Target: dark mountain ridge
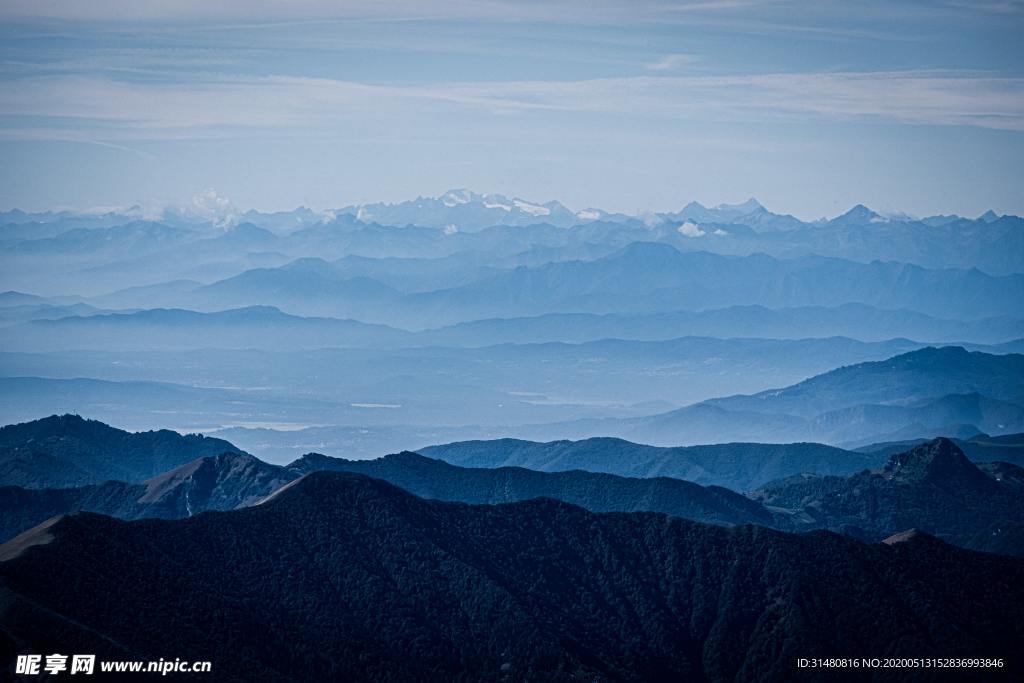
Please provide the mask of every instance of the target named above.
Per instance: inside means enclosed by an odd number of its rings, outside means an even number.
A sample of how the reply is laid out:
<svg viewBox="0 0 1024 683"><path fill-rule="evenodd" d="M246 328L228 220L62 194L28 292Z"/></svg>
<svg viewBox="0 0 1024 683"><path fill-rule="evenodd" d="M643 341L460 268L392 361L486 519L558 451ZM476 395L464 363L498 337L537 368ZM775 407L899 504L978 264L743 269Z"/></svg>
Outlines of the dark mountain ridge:
<svg viewBox="0 0 1024 683"><path fill-rule="evenodd" d="M966 437L950 439L973 461L978 463L987 462L1004 461L1024 468L1024 434L1019 433L999 436L992 436L982 433L977 433ZM873 453L887 457L893 454L907 451L916 446L927 441L927 439L912 439L902 441L875 443L855 449L864 453Z"/></svg>
<svg viewBox="0 0 1024 683"><path fill-rule="evenodd" d="M773 509L786 509L803 520L810 527L830 529L870 541L880 541L896 530L913 526L955 544L976 549L1024 556L1024 504L1020 484L1024 477L1024 470L1008 463L973 464L951 440L940 438L892 456L884 467L878 470L867 470L848 477L825 476L806 474L770 483L750 495Z"/></svg>
<svg viewBox="0 0 1024 683"><path fill-rule="evenodd" d="M194 434L184 435L168 430L131 433L111 427L101 422L66 414L0 428L0 484L17 485L32 488L56 488L101 483L108 480L138 482L207 455L241 451L226 441Z"/></svg>
<svg viewBox="0 0 1024 683"><path fill-rule="evenodd" d="M180 519L209 510L229 510L254 504L298 476L279 467L265 463L250 455L238 452L227 452L214 456L204 457L140 483L113 481L68 488L26 488L18 486L0 486L0 539L5 540L55 515L84 511L99 513L127 520L147 518Z"/></svg>
<svg viewBox="0 0 1024 683"><path fill-rule="evenodd" d="M941 657L1008 656L1024 636L1024 561L958 550L920 533L872 546L828 533L788 535L752 526L723 529L651 513L595 513L547 499L489 507L425 501L383 482L347 473L318 472L299 479L257 507L182 520L125 522L87 513L60 518L0 547L3 612L0 653L10 662L15 652L82 651L119 659L153 659L187 653L191 659L214 661L218 680L477 680L502 677L553 680L793 680L796 657ZM959 672L967 680L1015 675L1017 663L1010 660L1009 669ZM832 681L835 672L804 671L799 678Z"/></svg>
<svg viewBox="0 0 1024 683"><path fill-rule="evenodd" d="M691 482L667 477L633 478L578 470L565 472L543 472L517 467L477 468L459 467L415 453L403 452L372 460L347 460L310 454L286 466L289 472L305 474L315 471L348 471L387 481L420 497L477 504L498 504L544 497L575 504L595 512L620 511L655 511L698 521L728 525L750 523L775 525L772 515L749 499L728 489L716 486L704 487Z"/></svg>

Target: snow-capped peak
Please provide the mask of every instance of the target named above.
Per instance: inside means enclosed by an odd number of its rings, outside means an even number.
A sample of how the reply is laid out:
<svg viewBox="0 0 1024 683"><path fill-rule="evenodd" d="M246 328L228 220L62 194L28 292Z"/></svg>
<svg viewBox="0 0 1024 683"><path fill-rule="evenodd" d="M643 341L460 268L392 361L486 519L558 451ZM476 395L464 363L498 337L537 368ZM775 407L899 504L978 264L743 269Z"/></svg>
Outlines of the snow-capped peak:
<svg viewBox="0 0 1024 683"><path fill-rule="evenodd" d="M598 209L588 208L576 212L575 216L582 220L597 220L601 218L604 213Z"/></svg>
<svg viewBox="0 0 1024 683"><path fill-rule="evenodd" d="M739 204L720 204L714 208L723 211L727 211L738 212L742 214L748 214L755 211L764 210L764 207L754 198L750 198L747 200Z"/></svg>
<svg viewBox="0 0 1024 683"><path fill-rule="evenodd" d="M516 207L523 212L533 216L545 216L550 215L551 212L549 208L529 203L517 198L513 200Z"/></svg>
<svg viewBox="0 0 1024 683"><path fill-rule="evenodd" d="M454 189L448 191L439 198L445 206L452 207L472 202L476 197L471 191L464 189Z"/></svg>

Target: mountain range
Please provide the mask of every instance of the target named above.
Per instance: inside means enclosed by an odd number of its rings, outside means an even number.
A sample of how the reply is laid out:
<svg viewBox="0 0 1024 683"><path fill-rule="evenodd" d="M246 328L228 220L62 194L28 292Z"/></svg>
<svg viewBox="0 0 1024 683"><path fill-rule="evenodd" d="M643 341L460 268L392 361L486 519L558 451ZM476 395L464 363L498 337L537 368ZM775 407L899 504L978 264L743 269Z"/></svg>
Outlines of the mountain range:
<svg viewBox="0 0 1024 683"><path fill-rule="evenodd" d="M477 468L519 467L548 472L583 470L633 477L668 477L747 492L773 480L804 472L827 474L848 474L880 465L886 456L853 452L817 443L772 444L750 443L732 443L678 447L655 447L604 436L577 441L560 441L541 443L511 439L459 442L417 449L421 454L459 466Z"/></svg>
<svg viewBox="0 0 1024 683"><path fill-rule="evenodd" d="M675 211L628 216L598 209L571 210L558 203L455 190L405 203L356 205L328 211L240 212L225 204L216 211L143 209L1 214L0 310L0 422L24 421L45 413L78 412L137 429L222 430L254 453L285 461L314 449L348 457L376 456L446 442L505 437L544 441L609 436L667 446L723 442L822 442L849 447L946 435L967 438L980 431L994 436L1022 430L1021 394L998 396L969 382L950 392L927 391L909 401L819 402L794 414L776 401L739 400L789 388L836 368L894 357L944 343L995 356L1024 352L1024 268L1020 267L1022 219L1012 216L932 216L919 220L858 206L837 217L810 222L770 211L754 199L712 207L693 202Z"/></svg>
<svg viewBox="0 0 1024 683"><path fill-rule="evenodd" d="M172 210L154 213L133 209L100 214L67 212L32 214L14 211L0 214L0 242L18 251L20 261L45 254L71 256L90 250L94 262L102 250L106 271L90 271L104 282L116 282L115 272L137 281L151 271L166 271L169 264L183 264L174 277L230 275L229 261L256 267L303 256L441 256L461 251L490 251L501 242L521 244L520 252L540 243L552 248L613 240L621 246L631 241L657 240L685 250L704 250L743 256L761 252L784 258L809 255L836 256L867 262L884 258L933 268L979 268L996 276L1021 272L1021 218L987 213L975 219L939 215L918 219L902 215L882 215L860 205L833 219L809 222L769 211L754 199L738 204L706 207L694 201L675 212L630 216L594 209L571 211L558 202L539 202L453 189L436 198L423 197L395 204L366 204L316 213L302 207L292 212L234 214L225 222ZM145 254L152 248L172 250L162 268Z"/></svg>
<svg viewBox="0 0 1024 683"><path fill-rule="evenodd" d="M868 343L909 339L930 341L974 339L975 345L999 343L1011 351L1024 339L1024 319L1009 317L985 318L970 322L936 318L909 311L891 311L854 303L840 306L769 309L755 305L720 309L642 314L547 314L531 318L493 318L413 332L384 325L375 325L347 319L295 316L271 306L253 306L210 312L156 308L116 311L85 305L32 304L0 307L0 337L6 350L156 350L222 348L294 349L336 347L389 348L439 346L462 348L508 344L567 343L578 344L613 339L624 341L665 341L690 337L706 338L823 339L842 337Z"/></svg>
<svg viewBox="0 0 1024 683"><path fill-rule="evenodd" d="M116 300L104 296L128 283L128 288L189 280L199 287L230 279L250 269L258 273L312 260L331 266L335 299L344 298L360 284L338 285L338 281L360 277L375 280L376 296L386 296L388 287L408 293L453 290L496 270L602 258L635 243L653 242L685 252L738 257L768 255L784 262L818 256L871 265L874 261L897 262L939 271L979 269L992 276L1011 276L1024 270L1021 217L988 215L974 220L957 217L932 217L922 220L880 215L862 206L832 220L809 223L767 211L755 201L709 208L692 203L679 212L632 217L596 210L573 213L556 202L547 204L455 191L436 199L422 198L404 205L355 207L317 214L301 209L290 215L249 213L226 224L168 213L149 216L130 211L122 214L0 214L0 242L8 253L0 286L51 295L71 292L108 308ZM202 297L222 308L247 305L283 305L288 298L244 303L237 283L205 292ZM118 307L152 306L145 299L124 295L117 299ZM184 307L182 298L168 298L165 290L153 303L165 307ZM343 310L340 301L333 301L334 315ZM731 301L736 304L769 303L753 301ZM364 281L360 294L371 293ZM941 308L924 311L939 316Z"/></svg>
<svg viewBox="0 0 1024 683"><path fill-rule="evenodd" d="M838 670L798 667L799 658L1004 657L1002 668L958 668L957 680L1019 680L1024 600L1024 217L995 215L909 217L860 206L814 222L770 210L756 200L631 214L453 189L438 196L325 210L241 211L211 192L189 207L0 213L0 425L0 523L0 677L5 680L23 653L96 653L101 660L211 660L216 680L834 681ZM873 668L847 673L872 680L942 680L946 670Z"/></svg>
<svg viewBox="0 0 1024 683"><path fill-rule="evenodd" d="M317 471L353 472L389 482L422 497L479 504L496 504L545 497L573 503L594 511L655 511L689 519L727 525L751 523L788 528L787 518L771 513L759 503L722 487L705 487L682 480L663 477L643 479L580 471L547 473L520 468L460 468L413 453L400 453L373 460L351 461L311 453L285 467L267 464L249 455L235 452L202 458L140 483L114 481L71 488L26 488L19 486L0 486L0 543L57 515L83 511L100 513L128 520L147 518L182 519L210 510L229 510L256 504L299 477Z"/></svg>
<svg viewBox="0 0 1024 683"><path fill-rule="evenodd" d="M876 546L826 532L793 536L750 525L723 529L653 513L593 513L552 499L483 506L423 500L381 481L347 473L315 472L284 487L259 506L179 520L121 521L85 512L56 518L0 546L0 584L5 605L0 654L10 660L15 652L91 652L103 659L152 659L180 655L217 662L217 680L297 679L367 679L542 678L548 680L660 680L669 678L791 680L797 657L963 657L1014 652L1024 633L1018 616L1024 609L1024 564L1022 560L955 549L923 533L904 533ZM832 672L809 671L807 680L832 680Z"/></svg>
<svg viewBox="0 0 1024 683"><path fill-rule="evenodd" d="M727 525L755 524L790 531L825 528L875 542L906 528L916 527L960 546L1024 556L1024 469L1006 462L972 464L955 443L941 438L892 455L884 466L873 466L881 457L840 451L811 443L782 446L747 444L660 450L606 439L573 444L529 444L497 442L434 447L424 452L484 466L459 466L409 451L371 460L348 460L310 453L285 466L276 466L235 450L200 458L152 478L68 487L61 484L61 467L73 469L83 456L102 447L104 435L114 444L125 432L87 422L94 441L62 445L43 437L36 459L53 473L33 487L0 485L0 542L56 515L84 510L129 519L190 517L209 510L229 510L257 504L299 478L318 471L348 472L384 480L424 498L479 504L499 504L539 498L554 498L596 512L652 511L703 522ZM715 479L715 473L736 472L769 480L747 496L718 485L705 486L683 479L687 473ZM40 420L22 433L65 432L69 418ZM630 476L570 469L574 457L594 470L633 467ZM515 458L534 468L512 467L500 463ZM185 443L168 445L185 453Z"/></svg>
<svg viewBox="0 0 1024 683"><path fill-rule="evenodd" d="M669 243L635 241L608 255L591 260L568 260L497 270L460 285L423 292L401 292L367 275L354 276L323 261L303 259L276 267L254 269L183 292L176 288L149 292L149 300L163 305L208 311L267 304L297 315L344 317L414 329L492 317L533 316L548 313L646 313L740 306L792 307L858 304L888 308L907 308L935 317L1019 316L1015 303L1024 293L1024 275L992 276L977 270L934 270L902 263L876 261L865 263L814 256L784 259L759 254L736 256L681 251ZM139 299L110 296L93 300L101 306L138 306Z"/></svg>
<svg viewBox="0 0 1024 683"><path fill-rule="evenodd" d="M839 336L868 341L882 341L900 337L931 342L959 342L971 340L977 343L998 343L1024 338L1024 319L1007 316L965 320L933 317L907 309L894 310L859 304L843 304L836 306L818 306L771 308L756 305L686 311L619 314L553 313L524 318L490 318L419 332L416 338L435 344L479 346L502 343L530 343L560 341L574 343L611 338L620 339L659 340L690 336L704 336L724 338L752 336L779 339L792 339Z"/></svg>

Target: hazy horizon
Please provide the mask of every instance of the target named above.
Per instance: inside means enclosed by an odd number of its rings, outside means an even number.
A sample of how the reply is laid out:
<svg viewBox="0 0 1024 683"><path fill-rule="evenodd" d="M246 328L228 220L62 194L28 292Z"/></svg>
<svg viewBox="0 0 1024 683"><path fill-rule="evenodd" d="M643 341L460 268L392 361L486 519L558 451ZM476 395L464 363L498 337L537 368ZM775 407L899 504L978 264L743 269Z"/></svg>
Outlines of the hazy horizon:
<svg viewBox="0 0 1024 683"><path fill-rule="evenodd" d="M238 206L230 197L222 196L213 187L197 193L190 198L181 198L175 201L159 202L138 201L120 205L56 205L27 209L23 206L0 206L0 212L21 211L28 214L65 212L87 215L117 214L131 211L140 212L144 218L158 220L164 211L177 211L201 219L207 211L217 210L237 215L252 211L260 214L285 213L306 209L327 215L332 211L365 204L381 204L392 206L421 199L438 199L448 193L465 191L482 196L499 196L530 201L536 204L560 203L572 211L608 208L598 203L585 205L570 205L556 197L525 197L501 191L480 191L472 187L453 187L434 193L424 192L393 200L373 199L355 204L341 202L325 205L299 205L264 208L253 206ZM943 215L958 215L965 218L976 218L990 211L1000 215L1020 216L1017 212L1001 213L990 208L975 215L958 213L942 214L936 211L914 214L898 209L880 209L863 202L856 202L833 213L816 216L799 215L782 207L767 205L755 196L750 195L731 201L712 203L696 197L684 198L664 209L640 207L631 211L610 211L638 218L657 213L669 213L678 211L692 202L711 209L739 206L748 202L757 202L771 213L793 216L806 222L836 218L859 206L866 206L883 216L906 220L911 220ZM537 222L543 222L542 216Z"/></svg>

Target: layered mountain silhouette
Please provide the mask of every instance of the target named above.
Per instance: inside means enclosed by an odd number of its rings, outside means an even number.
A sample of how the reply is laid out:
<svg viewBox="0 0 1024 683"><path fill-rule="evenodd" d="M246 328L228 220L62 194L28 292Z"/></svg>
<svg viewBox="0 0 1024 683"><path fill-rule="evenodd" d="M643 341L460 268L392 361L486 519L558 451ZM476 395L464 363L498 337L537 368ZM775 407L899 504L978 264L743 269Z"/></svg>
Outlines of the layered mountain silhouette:
<svg viewBox="0 0 1024 683"><path fill-rule="evenodd" d="M607 247L593 256L556 244L553 258L515 260L516 249L472 243L431 253L434 263L419 268L436 274L453 268L474 275L447 283L435 275L432 288L402 291L382 280L401 286L388 262L382 259L377 268L355 268L323 259L333 254L305 253L293 260L277 258L250 266L255 256L245 258L213 282L181 288L181 279L208 281L203 273L175 271L168 274L165 288L147 278L148 290L144 299L135 292L108 293L88 299L86 303L106 307L156 306L211 311L258 305L276 306L293 315L340 317L415 329L495 317L534 316L551 313L642 314L739 306L786 307L825 307L852 304L883 308L909 309L935 318L975 318L979 316L1020 316L1014 301L1024 294L1024 276L1013 274L995 276L975 269L933 269L891 261L864 262L812 255L778 258L761 253L734 255L685 248L675 243L651 241L649 232L619 234L613 229ZM511 236L521 252L550 247L545 234ZM371 252L334 247L340 257L398 255L385 249ZM385 230L397 243L417 239L406 228ZM474 248L500 249L484 258Z"/></svg>
<svg viewBox="0 0 1024 683"><path fill-rule="evenodd" d="M885 456L852 452L829 446L811 443L778 444L738 443L704 445L688 447L658 447L634 443L620 439L602 437L575 441L535 442L511 439L458 442L419 449L421 454L460 466L477 468L518 467L551 472L573 470L584 470L634 477L670 477L707 485L721 486L738 491L748 491L772 480L803 472L815 472L825 474L849 474L884 463Z"/></svg>
<svg viewBox="0 0 1024 683"><path fill-rule="evenodd" d="M704 522L731 525L750 523L790 528L789 516L772 513L757 502L723 487L701 485L670 477L635 478L583 471L543 472L517 467L463 468L407 451L377 459L359 461L309 454L286 466L270 465L244 453L233 452L202 458L140 483L110 481L81 487L34 489L16 486L0 486L0 542L56 515L80 511L96 512L128 520L153 517L172 519L188 517L209 510L228 510L255 504L283 486L308 473L319 471L347 471L385 480L422 497L461 502L496 504L546 497L573 503L594 511L655 511Z"/></svg>
<svg viewBox="0 0 1024 683"><path fill-rule="evenodd" d="M826 532L792 536L753 526L726 529L651 513L596 514L552 499L490 506L425 501L383 482L348 473L318 472L299 479L259 506L176 521L125 522L87 513L58 518L0 546L0 577L4 605L0 650L7 659L15 652L96 652L101 658L146 659L181 656L217 662L217 680L457 679L532 678L551 680L793 680L797 657L973 657L982 652L1013 653L1024 634L1019 615L1024 609L1024 561L956 549L922 533L903 535L873 546ZM832 672L809 672L808 680L832 680Z"/></svg>
<svg viewBox="0 0 1024 683"><path fill-rule="evenodd" d="M796 669L799 657L1007 657L1003 669L957 669L957 680L1021 679L1016 653L1024 633L1024 218L1000 215L911 217L858 206L814 223L768 209L755 199L633 215L454 189L438 196L325 210L240 211L211 191L190 208L0 213L0 424L71 412L0 429L0 655L6 675L19 653L80 652L118 660L212 660L216 681L292 680L613 681L832 681L836 669ZM867 671L872 680L945 680L945 670ZM132 429L175 428L131 433L76 416L80 412Z"/></svg>
<svg viewBox="0 0 1024 683"><path fill-rule="evenodd" d="M403 315L430 315L433 321L457 321L487 317L534 315L551 311L597 313L646 312L739 305L759 305L773 307L828 305L852 303L890 307L907 307L932 315L1014 315L1020 312L1011 302L1012 292L1024 292L1024 280L1019 276L992 277L977 271L933 271L896 263L876 261L866 264L819 257L780 260L761 254L736 258L703 252L681 252L670 244L649 242L635 242L608 256L590 261L564 261L502 273L462 287L405 297Z"/></svg>
<svg viewBox="0 0 1024 683"><path fill-rule="evenodd" d="M7 255L0 279L0 384L2 422L15 422L54 412L79 412L144 430L158 425L189 431L227 430L249 450L285 461L312 449L350 457L373 456L448 441L503 437L544 441L609 436L669 446L719 442L822 442L845 447L983 432L996 436L1023 430L1022 393L999 395L969 380L950 390L897 399L877 394L843 402L809 400L812 411L780 409L783 400L743 404L734 398L790 388L830 369L893 357L940 342L994 355L1024 351L1022 218L987 212L980 217L930 216L920 220L859 205L837 217L810 222L770 210L753 198L714 206L680 202L680 210L627 216L593 207L575 211L555 202L456 190L395 204L366 204L319 212L304 208L279 212L128 208L99 212L0 212L0 244ZM308 445L286 449L279 444L303 428Z"/></svg>
<svg viewBox="0 0 1024 683"><path fill-rule="evenodd" d="M703 522L727 525L755 524L786 530L829 529L874 542L906 528L916 527L957 545L1006 554L1023 555L1024 470L1007 462L973 464L952 441L940 439L891 456L886 464L880 453L858 454L813 444L786 445L739 444L672 449L661 449L607 439L576 443L533 444L513 441L464 443L424 450L473 467L458 466L408 451L372 460L348 460L311 453L286 466L271 465L244 453L230 452L204 457L139 483L112 481L76 487L27 488L20 486L0 486L0 540L5 540L55 515L81 511L96 512L124 519L191 517L207 510L230 510L256 504L302 476L319 471L344 471L387 481L421 497L476 504L501 504L539 498L557 499L597 512L652 511ZM748 496L721 486L705 486L683 479L686 474L707 478L744 475L748 484L782 472ZM590 469L632 468L630 477L573 468L578 460L588 460ZM857 472L848 477L828 473L836 472ZM532 467L507 466L509 460Z"/></svg>
<svg viewBox="0 0 1024 683"><path fill-rule="evenodd" d="M704 486L669 477L633 478L584 471L542 472L519 467L473 468L458 467L414 453L405 452L371 460L354 461L309 454L287 466L287 471L304 474L323 470L352 472L387 481L421 497L478 504L498 504L538 498L551 498L574 504L595 512L618 511L654 511L694 520L727 525L753 523L771 526L775 524L774 517L761 506L742 495L718 486Z"/></svg>

